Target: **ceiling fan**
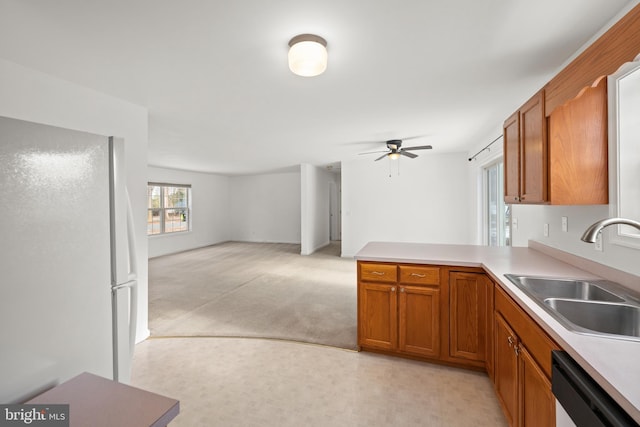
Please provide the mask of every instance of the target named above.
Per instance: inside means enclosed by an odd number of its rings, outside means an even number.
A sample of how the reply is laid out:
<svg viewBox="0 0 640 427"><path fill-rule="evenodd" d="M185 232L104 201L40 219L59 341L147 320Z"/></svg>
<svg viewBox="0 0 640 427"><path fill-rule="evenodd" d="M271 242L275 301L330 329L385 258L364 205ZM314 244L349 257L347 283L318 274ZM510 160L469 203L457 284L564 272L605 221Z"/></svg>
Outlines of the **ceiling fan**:
<svg viewBox="0 0 640 427"><path fill-rule="evenodd" d="M384 157L388 157L393 160L397 159L402 155L411 158L415 158L419 155L410 152L416 150L432 149L431 145L416 146L401 148L403 140L397 139L393 139L386 141L387 150L383 151L377 151L361 153L362 154L385 153L374 161L382 160Z"/></svg>

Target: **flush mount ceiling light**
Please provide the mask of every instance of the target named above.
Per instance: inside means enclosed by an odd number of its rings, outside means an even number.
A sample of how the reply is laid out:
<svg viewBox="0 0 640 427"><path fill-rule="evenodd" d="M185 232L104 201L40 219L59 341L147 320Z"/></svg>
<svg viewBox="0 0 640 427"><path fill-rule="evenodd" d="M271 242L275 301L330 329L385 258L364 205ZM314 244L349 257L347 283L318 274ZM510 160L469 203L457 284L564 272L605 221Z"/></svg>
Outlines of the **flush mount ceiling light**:
<svg viewBox="0 0 640 427"><path fill-rule="evenodd" d="M310 34L302 34L292 38L289 43L290 47L288 57L289 68L294 74L306 77L316 76L322 74L326 69L328 56L326 47L327 43L325 39L316 35Z"/></svg>

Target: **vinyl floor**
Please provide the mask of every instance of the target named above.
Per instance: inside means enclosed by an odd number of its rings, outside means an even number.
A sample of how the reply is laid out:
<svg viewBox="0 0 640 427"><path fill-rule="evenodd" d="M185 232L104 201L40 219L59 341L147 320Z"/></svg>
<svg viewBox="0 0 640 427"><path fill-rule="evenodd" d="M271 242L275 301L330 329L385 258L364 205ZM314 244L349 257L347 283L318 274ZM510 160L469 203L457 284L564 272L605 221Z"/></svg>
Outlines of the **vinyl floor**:
<svg viewBox="0 0 640 427"><path fill-rule="evenodd" d="M232 242L150 260L150 325L153 337L135 346L132 385L180 400L181 412L171 426L447 426L506 426L489 378L483 373L350 350L356 346L356 283L355 260L339 258L339 244L335 243L308 257L299 256L299 245Z"/></svg>

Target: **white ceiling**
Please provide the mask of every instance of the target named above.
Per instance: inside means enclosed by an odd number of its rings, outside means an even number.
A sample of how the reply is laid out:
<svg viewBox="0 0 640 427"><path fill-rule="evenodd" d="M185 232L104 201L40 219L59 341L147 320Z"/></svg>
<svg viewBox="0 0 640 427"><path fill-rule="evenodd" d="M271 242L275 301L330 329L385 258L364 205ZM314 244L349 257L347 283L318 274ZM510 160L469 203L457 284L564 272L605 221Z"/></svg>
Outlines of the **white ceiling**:
<svg viewBox="0 0 640 427"><path fill-rule="evenodd" d="M621 10L638 0L321 0L182 0L0 0L0 57L147 107L149 111L149 165L228 174L256 173L281 169L304 163L323 165L356 157L359 152L385 147L383 143L367 142L421 135L411 145L432 144L435 152L467 151L498 135L503 120L556 73L562 64ZM327 73L313 79L293 75L287 68L287 43L294 35L311 32L328 40L329 62Z"/></svg>

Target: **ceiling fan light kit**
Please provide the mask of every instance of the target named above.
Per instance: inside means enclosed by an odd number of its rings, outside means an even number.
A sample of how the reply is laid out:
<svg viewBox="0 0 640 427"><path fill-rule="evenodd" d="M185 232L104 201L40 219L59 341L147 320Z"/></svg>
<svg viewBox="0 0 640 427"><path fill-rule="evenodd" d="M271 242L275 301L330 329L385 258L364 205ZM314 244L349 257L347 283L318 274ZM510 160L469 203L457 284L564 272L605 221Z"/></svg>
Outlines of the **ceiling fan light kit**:
<svg viewBox="0 0 640 427"><path fill-rule="evenodd" d="M294 74L305 77L313 77L321 74L327 69L328 54L326 48L327 44L326 40L319 36L311 34L301 34L292 38L289 42L288 64L290 69Z"/></svg>

